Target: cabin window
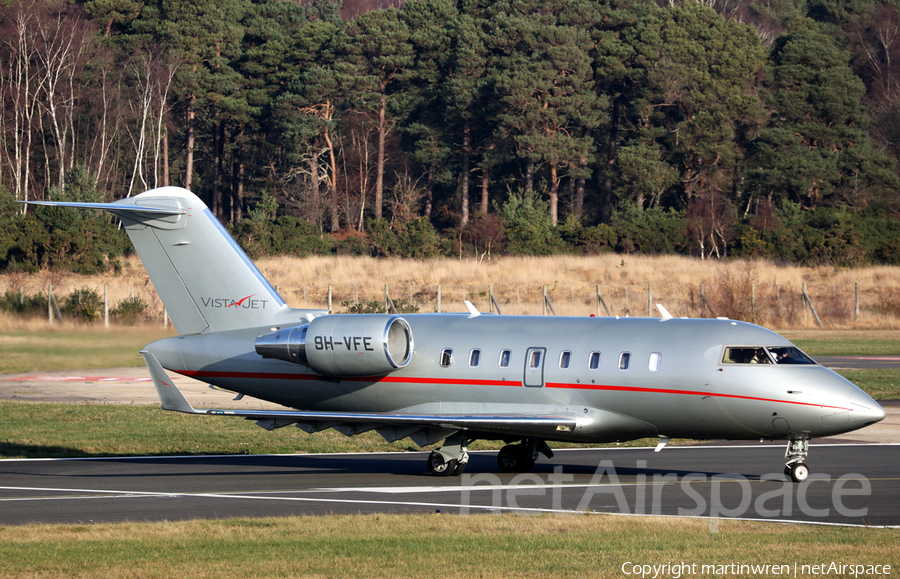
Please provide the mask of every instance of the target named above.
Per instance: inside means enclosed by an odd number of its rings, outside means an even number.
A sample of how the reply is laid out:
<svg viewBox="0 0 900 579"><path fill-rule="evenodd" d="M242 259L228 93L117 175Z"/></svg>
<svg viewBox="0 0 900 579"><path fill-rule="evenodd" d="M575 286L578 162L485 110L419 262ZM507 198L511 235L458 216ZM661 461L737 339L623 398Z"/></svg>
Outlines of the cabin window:
<svg viewBox="0 0 900 579"><path fill-rule="evenodd" d="M510 362L511 351L507 349L503 349L500 354L499 365L501 368L505 368L509 366Z"/></svg>
<svg viewBox="0 0 900 579"><path fill-rule="evenodd" d="M657 352L654 352L650 354L648 366L649 371L654 372L659 371L661 362L661 353Z"/></svg>
<svg viewBox="0 0 900 579"><path fill-rule="evenodd" d="M726 347L723 357L723 363L728 364L772 364L771 360L766 352L765 348L758 346L749 347L743 346L741 347Z"/></svg>
<svg viewBox="0 0 900 579"><path fill-rule="evenodd" d="M618 365L619 369L623 371L628 369L631 355L629 352L621 352Z"/></svg>
<svg viewBox="0 0 900 579"><path fill-rule="evenodd" d="M563 351L560 355L559 366L561 369L565 369L569 368L571 356L571 351Z"/></svg>
<svg viewBox="0 0 900 579"><path fill-rule="evenodd" d="M474 349L470 352L469 363L469 367L477 367L480 361L481 349Z"/></svg>
<svg viewBox="0 0 900 579"><path fill-rule="evenodd" d="M452 354L453 350L448 348L443 350L441 354L440 363L441 367L449 367L452 363L453 357L452 359Z"/></svg>
<svg viewBox="0 0 900 579"><path fill-rule="evenodd" d="M589 370L598 370L601 358L601 353L596 351L591 352L589 359Z"/></svg>
<svg viewBox="0 0 900 579"><path fill-rule="evenodd" d="M539 368L541 365L541 358L542 350L532 350L529 361L529 368Z"/></svg>
<svg viewBox="0 0 900 579"><path fill-rule="evenodd" d="M772 356L776 364L781 365L816 364L816 362L810 358L800 350L794 347L769 347L767 349Z"/></svg>

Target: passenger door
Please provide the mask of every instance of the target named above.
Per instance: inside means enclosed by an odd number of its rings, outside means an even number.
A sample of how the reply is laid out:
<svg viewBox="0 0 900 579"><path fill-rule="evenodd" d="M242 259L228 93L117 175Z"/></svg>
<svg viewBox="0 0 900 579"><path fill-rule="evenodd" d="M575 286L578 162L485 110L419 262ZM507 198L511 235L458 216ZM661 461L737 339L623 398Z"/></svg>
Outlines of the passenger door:
<svg viewBox="0 0 900 579"><path fill-rule="evenodd" d="M523 384L528 387L544 387L544 382L543 369L546 356L546 348L535 347L527 349L525 360L524 377Z"/></svg>

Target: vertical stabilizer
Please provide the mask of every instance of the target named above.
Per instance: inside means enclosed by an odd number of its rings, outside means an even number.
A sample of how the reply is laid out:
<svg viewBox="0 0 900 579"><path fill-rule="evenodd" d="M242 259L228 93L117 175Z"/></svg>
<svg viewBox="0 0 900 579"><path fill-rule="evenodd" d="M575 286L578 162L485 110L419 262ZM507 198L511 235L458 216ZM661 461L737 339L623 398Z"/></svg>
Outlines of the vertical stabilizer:
<svg viewBox="0 0 900 579"><path fill-rule="evenodd" d="M97 208L107 210L119 216L179 334L187 334L268 325L290 309L204 203L190 191L177 187L163 187L112 203L93 203L36 202L35 204Z"/></svg>

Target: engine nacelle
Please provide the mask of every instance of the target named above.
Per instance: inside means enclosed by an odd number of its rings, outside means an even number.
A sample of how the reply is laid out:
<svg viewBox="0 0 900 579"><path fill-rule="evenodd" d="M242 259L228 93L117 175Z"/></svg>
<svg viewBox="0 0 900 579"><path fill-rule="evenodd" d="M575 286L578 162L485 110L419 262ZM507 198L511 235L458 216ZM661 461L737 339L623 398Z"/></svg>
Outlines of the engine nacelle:
<svg viewBox="0 0 900 579"><path fill-rule="evenodd" d="M370 315L331 315L315 318L307 325L289 328L258 337L256 341L256 352L265 358L275 358L308 366L317 374L330 377L354 377L383 375L405 367L411 359L414 347L412 331L407 321L400 316L374 314Z"/></svg>

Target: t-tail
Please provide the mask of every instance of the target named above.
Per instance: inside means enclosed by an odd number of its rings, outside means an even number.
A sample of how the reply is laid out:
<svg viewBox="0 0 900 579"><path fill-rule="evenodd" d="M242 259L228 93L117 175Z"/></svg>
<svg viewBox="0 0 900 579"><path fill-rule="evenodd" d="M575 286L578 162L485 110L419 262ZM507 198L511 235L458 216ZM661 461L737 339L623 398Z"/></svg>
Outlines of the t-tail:
<svg viewBox="0 0 900 579"><path fill-rule="evenodd" d="M110 203L83 203L30 200L29 204L104 209L119 216L178 333L187 334L303 322L316 315L325 314L328 310L298 310L290 308L203 202L188 190L177 187L160 187L130 198Z"/></svg>

